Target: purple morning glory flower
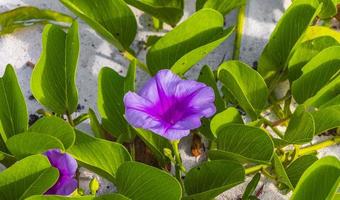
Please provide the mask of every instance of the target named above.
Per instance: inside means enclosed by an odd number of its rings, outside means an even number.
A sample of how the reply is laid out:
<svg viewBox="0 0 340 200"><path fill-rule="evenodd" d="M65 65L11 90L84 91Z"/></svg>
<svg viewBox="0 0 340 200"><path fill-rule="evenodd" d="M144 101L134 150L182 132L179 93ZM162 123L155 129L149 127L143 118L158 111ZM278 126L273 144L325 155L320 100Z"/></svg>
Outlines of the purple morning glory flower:
<svg viewBox="0 0 340 200"><path fill-rule="evenodd" d="M169 139L170 140L177 140L189 134L191 130L200 127L201 123L200 119L203 117L210 117L215 113L216 109L214 103L215 97L213 89L202 83L191 80L183 80L178 76L174 74L169 70L160 70L155 77L151 78L138 93L129 92L124 96L125 112L125 116L127 120L132 126L153 131L153 132Z"/></svg>
<svg viewBox="0 0 340 200"><path fill-rule="evenodd" d="M77 163L76 161L73 157L66 153L61 153L59 149L51 149L53 150L48 150L45 154L48 158L52 166L58 169L59 173L59 177L55 185L46 192L45 194L70 195L77 187L77 182L75 178L77 167Z"/></svg>

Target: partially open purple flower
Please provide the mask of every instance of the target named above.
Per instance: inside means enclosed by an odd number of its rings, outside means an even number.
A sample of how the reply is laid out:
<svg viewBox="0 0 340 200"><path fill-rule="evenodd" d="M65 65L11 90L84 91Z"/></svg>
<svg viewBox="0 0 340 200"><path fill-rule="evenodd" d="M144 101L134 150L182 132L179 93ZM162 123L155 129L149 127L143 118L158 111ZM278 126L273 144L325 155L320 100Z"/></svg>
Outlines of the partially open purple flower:
<svg viewBox="0 0 340 200"><path fill-rule="evenodd" d="M197 128L201 126L200 118L212 116L216 110L214 103L215 97L213 89L202 83L190 80L183 80L169 70L162 70L157 73L155 77L151 78L137 94L133 92L129 92L124 96L125 112L125 116L128 122L135 127L140 128L147 129L152 131L171 140L176 140L188 135L191 129Z"/></svg>
<svg viewBox="0 0 340 200"><path fill-rule="evenodd" d="M59 149L53 149L46 152L45 153L45 154L48 158L52 166L58 169L59 173L59 178L54 186L48 190L45 194L70 195L77 187L77 182L75 178L75 176L77 168L77 163L75 159L68 154L64 153L61 153Z"/></svg>

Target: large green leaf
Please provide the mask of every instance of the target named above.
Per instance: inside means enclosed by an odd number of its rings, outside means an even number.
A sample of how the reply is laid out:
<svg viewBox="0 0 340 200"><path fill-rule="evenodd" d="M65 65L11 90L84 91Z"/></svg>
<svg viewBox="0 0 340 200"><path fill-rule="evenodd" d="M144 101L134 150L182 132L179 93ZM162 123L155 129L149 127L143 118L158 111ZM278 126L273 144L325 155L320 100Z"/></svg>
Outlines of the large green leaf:
<svg viewBox="0 0 340 200"><path fill-rule="evenodd" d="M242 6L246 4L246 0L202 0L204 1L197 0L196 3L196 10L198 10L202 8L211 8L216 10L220 12L224 15L228 14L228 13L234 9Z"/></svg>
<svg viewBox="0 0 340 200"><path fill-rule="evenodd" d="M319 110L311 113L314 119L315 123L315 134L319 134L331 129L338 127L340 127L340 105L334 105L336 106L332 106L322 109Z"/></svg>
<svg viewBox="0 0 340 200"><path fill-rule="evenodd" d="M33 132L45 134L55 137L60 140L63 144L66 150L67 149L72 146L75 140L75 133L73 127L68 123L62 119L58 117L52 116L48 116L40 119L33 124L29 129L30 132Z"/></svg>
<svg viewBox="0 0 340 200"><path fill-rule="evenodd" d="M245 172L243 166L240 164L235 162L223 160L217 160L213 161L205 162L204 163L191 169L186 175L184 182L185 190L188 195L181 199L186 200L202 200L213 199L218 195L226 190L235 186L243 182L245 178Z"/></svg>
<svg viewBox="0 0 340 200"><path fill-rule="evenodd" d="M321 19L325 19L330 18L337 14L337 6L338 0L318 0L322 5L320 13L318 15Z"/></svg>
<svg viewBox="0 0 340 200"><path fill-rule="evenodd" d="M99 174L112 181L114 181L115 175L116 177L116 172L120 165L126 161L132 160L127 150L121 144L108 141L96 138L90 136L85 133L76 130L76 139L75 143L67 152L80 162L80 164Z"/></svg>
<svg viewBox="0 0 340 200"><path fill-rule="evenodd" d="M159 135L147 130L137 128L135 129L137 134L143 141L153 153L159 162L164 165L167 163L169 163L169 159L164 155L164 150L165 148L170 149L172 149L171 142L170 144L169 140Z"/></svg>
<svg viewBox="0 0 340 200"><path fill-rule="evenodd" d="M286 172L293 187L295 187L299 180L302 175L306 169L316 161L319 159L314 155L305 155L298 158L286 167Z"/></svg>
<svg viewBox="0 0 340 200"><path fill-rule="evenodd" d="M87 23L104 38L114 45L121 51L129 49L129 47L133 41L135 37L137 30L137 25L135 17L133 13L123 0L60 0L64 5Z"/></svg>
<svg viewBox="0 0 340 200"><path fill-rule="evenodd" d="M124 117L125 110L123 100L124 96L126 92L134 90L135 77L136 71L136 67L135 63L132 63L129 68L128 74L125 78L121 76L115 71L111 68L107 67L102 68L98 76L98 98L97 103L98 109L102 119L102 124L105 129L116 137L121 141L131 141L134 137L134 133L133 131Z"/></svg>
<svg viewBox="0 0 340 200"><path fill-rule="evenodd" d="M340 163L338 159L334 157L328 156L315 162L305 171L297 184L297 185L290 200L302 200L300 199L317 200L332 199L335 193L340 182Z"/></svg>
<svg viewBox="0 0 340 200"><path fill-rule="evenodd" d="M189 18L171 31L169 32L156 42L149 50L146 58L148 67L152 74L155 74L158 70L171 68L175 73L182 75L194 65L223 42L232 32L234 28L223 29L224 20L222 15L218 12L212 9L202 9L194 14Z"/></svg>
<svg viewBox="0 0 340 200"><path fill-rule="evenodd" d="M301 70L304 65L306 64L314 57L324 49L330 47L330 46L339 45L339 42L334 38L330 36L321 36L314 39L306 41L298 45L291 57L288 64L289 76L289 81L293 81L297 79L301 76L302 72Z"/></svg>
<svg viewBox="0 0 340 200"><path fill-rule="evenodd" d="M66 34L59 26L49 24L45 26L43 33L43 49L39 60L33 70L31 78L31 90L35 98L43 105L50 109L54 112L60 114L71 114L76 110L78 102L78 94L75 81L79 51L78 24L75 20L72 25L68 30Z"/></svg>
<svg viewBox="0 0 340 200"><path fill-rule="evenodd" d="M219 66L218 72L218 79L222 82L224 86L235 98L240 106L247 112L252 119L256 119L262 111L266 105L267 101L268 93L268 89L262 77L253 69L244 63L237 61L228 61Z"/></svg>
<svg viewBox="0 0 340 200"><path fill-rule="evenodd" d="M109 194L100 196L90 196L72 197L60 196L54 195L40 195L32 196L26 199L27 200L129 200L129 198L117 193L111 193L113 194Z"/></svg>
<svg viewBox="0 0 340 200"><path fill-rule="evenodd" d="M167 173L161 170L141 163L135 162L124 162L119 168L117 172L116 180L116 184L118 192L134 200L177 200L181 199L182 190L180 185L174 177Z"/></svg>
<svg viewBox="0 0 340 200"><path fill-rule="evenodd" d="M64 147L61 141L57 138L47 134L42 133L30 132L26 132L28 133L24 133L18 134L8 139L6 143L7 147L12 154L17 157L20 158L35 154L43 153L50 149L54 149L58 148L59 149L64 150Z"/></svg>
<svg viewBox="0 0 340 200"><path fill-rule="evenodd" d="M0 14L0 35L10 33L14 31L16 29L22 27L26 27L29 25L33 25L39 23L44 23L42 24L51 23L72 23L73 19L73 18L67 15L51 10L44 9L40 9L35 7L30 7L26 6L28 7L21 7L8 11L4 12Z"/></svg>
<svg viewBox="0 0 340 200"><path fill-rule="evenodd" d="M181 18L183 15L183 10L184 4L183 0L125 0L127 3L163 21L173 26L175 26Z"/></svg>
<svg viewBox="0 0 340 200"><path fill-rule="evenodd" d="M50 187L54 185L60 175L57 169L52 167L46 157L42 155L33 155L15 163L15 164L0 173L0 196L2 200L22 200L32 195L37 195L42 194L47 191Z"/></svg>
<svg viewBox="0 0 340 200"><path fill-rule="evenodd" d="M306 111L304 107L298 107L295 111L289 122L287 129L284 136L284 140L291 144L301 144L306 143L311 141L314 135L315 131L315 123L313 119L313 117L310 113Z"/></svg>
<svg viewBox="0 0 340 200"><path fill-rule="evenodd" d="M238 160L242 162L248 161L253 162L260 163L264 163L268 164L271 160L273 155L274 149L274 145L271 139L267 133L262 129L255 127L248 126L240 124L231 124L225 126L221 128L217 131L217 149L224 152L225 157Z"/></svg>
<svg viewBox="0 0 340 200"><path fill-rule="evenodd" d="M320 106L321 105L333 97L340 93L340 92L336 90L337 86L340 82L339 78L337 76L340 69L340 60L339 56L340 50L340 46L332 46L322 51L306 64L302 69L303 74L298 79L293 82L292 87L292 93L295 100L299 103L304 103L307 99L306 105Z"/></svg>
<svg viewBox="0 0 340 200"><path fill-rule="evenodd" d="M4 75L0 79L0 135L5 143L8 137L10 137L16 134L26 131L28 127L28 116L26 104L22 93L14 70L11 65L7 65Z"/></svg>
<svg viewBox="0 0 340 200"><path fill-rule="evenodd" d="M210 124L210 128L212 132L216 137L218 132L219 128L223 128L223 126L224 126L231 123L238 123L243 124L243 121L241 116L239 112L236 108L232 107L230 107L225 110L221 112L216 114L212 119Z"/></svg>
<svg viewBox="0 0 340 200"><path fill-rule="evenodd" d="M271 35L269 41L265 47L260 57L259 62L258 70L263 77L268 80L274 75L278 73L282 73L281 70L284 70L291 51L294 47L303 33L304 33L310 24L314 19L318 11L318 1L316 0L307 1L301 0L295 0L282 17L279 21L277 25Z"/></svg>
<svg viewBox="0 0 340 200"><path fill-rule="evenodd" d="M282 164L280 159L276 153L275 152L273 158L272 162L276 176L276 179L278 182L283 184L290 189L293 190L294 188L291 182L283 165Z"/></svg>

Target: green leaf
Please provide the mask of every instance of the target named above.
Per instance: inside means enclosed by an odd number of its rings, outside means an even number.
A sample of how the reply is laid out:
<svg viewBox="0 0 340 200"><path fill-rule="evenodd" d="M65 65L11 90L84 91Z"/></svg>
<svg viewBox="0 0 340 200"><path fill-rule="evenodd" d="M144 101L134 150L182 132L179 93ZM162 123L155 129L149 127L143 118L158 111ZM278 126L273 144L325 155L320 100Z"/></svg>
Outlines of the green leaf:
<svg viewBox="0 0 340 200"><path fill-rule="evenodd" d="M327 36L331 37L335 39L339 42L340 42L340 33L335 30L328 27L322 26L309 26L306 31L302 37L301 40L301 42L305 42L306 41L315 39L319 37L326 36Z"/></svg>
<svg viewBox="0 0 340 200"><path fill-rule="evenodd" d="M146 165L142 163L134 162L124 162L119 168L117 172L116 183L117 188L118 192L134 200L177 200L181 199L181 195L182 191L181 186L175 178L169 174L159 169Z"/></svg>
<svg viewBox="0 0 340 200"><path fill-rule="evenodd" d="M7 65L4 75L0 79L0 135L5 143L8 138L16 134L21 133L27 130L28 126L28 116L26 104L22 93L14 70L11 65Z"/></svg>
<svg viewBox="0 0 340 200"><path fill-rule="evenodd" d="M48 195L40 195L32 196L26 199L27 200L129 200L129 198L117 193L114 193L105 195L97 196L90 196L72 197Z"/></svg>
<svg viewBox="0 0 340 200"><path fill-rule="evenodd" d="M340 60L339 56L340 50L340 46L334 46L323 50L318 54L311 60L302 68L303 73L300 78L294 81L292 85L292 94L294 98L297 102L301 104L305 102L305 105L314 106L318 107L333 97L340 93L336 88L339 82L339 78L337 77L340 66Z"/></svg>
<svg viewBox="0 0 340 200"><path fill-rule="evenodd" d="M30 132L25 132L27 133L23 133L15 135L8 139L6 143L7 147L12 154L18 158L20 158L35 154L43 153L50 149L54 149L57 148L63 150L65 150L63 145L61 141L55 137L52 136L47 134L42 133Z"/></svg>
<svg viewBox="0 0 340 200"><path fill-rule="evenodd" d="M289 121L289 123L283 139L291 144L300 144L307 143L311 141L314 135L315 131L315 123L313 119L313 116L308 112L307 112L303 106L301 106L296 109L293 115Z"/></svg>
<svg viewBox="0 0 340 200"><path fill-rule="evenodd" d="M149 50L146 58L148 67L152 74L156 74L161 69L172 69L176 74L182 75L194 65L222 43L230 35L234 28L223 29L224 20L222 15L218 12L212 9L203 9L193 14L190 18L189 18L171 31L166 34L153 45Z"/></svg>
<svg viewBox="0 0 340 200"><path fill-rule="evenodd" d="M215 115L212 119L210 124L210 128L213 134L216 136L219 129L224 127L224 126L229 124L232 123L238 123L243 124L243 121L241 116L239 112L236 108L232 107L230 107L225 110Z"/></svg>
<svg viewBox="0 0 340 200"><path fill-rule="evenodd" d="M276 176L276 180L280 183L281 183L288 187L289 189L294 190L294 188L291 182L283 165L282 164L280 159L276 153L275 152L273 158L272 162Z"/></svg>
<svg viewBox="0 0 340 200"><path fill-rule="evenodd" d="M289 79L291 82L297 79L302 75L302 70L301 72L302 67L306 64L314 57L324 49L329 47L332 46L339 45L339 42L334 38L330 36L321 36L314 39L306 41L298 45L289 61L288 65L289 75Z"/></svg>
<svg viewBox="0 0 340 200"><path fill-rule="evenodd" d="M248 184L246 188L244 194L243 192L242 200L249 200L251 195L253 194L256 188L261 177L261 174L260 173L256 173L253 177L251 181Z"/></svg>
<svg viewBox="0 0 340 200"><path fill-rule="evenodd" d="M68 30L66 34L60 27L50 24L45 26L43 33L43 48L42 53L38 61L33 70L31 80L31 90L34 96L40 103L54 112L60 114L71 114L76 110L78 102L78 94L75 82L76 78L76 74L79 51L78 24L75 20L72 25Z"/></svg>
<svg viewBox="0 0 340 200"><path fill-rule="evenodd" d="M65 148L66 149L67 149L73 145L75 140L75 133L72 126L70 126L67 122L60 118L53 116L47 116L40 119L33 124L29 129L30 132L33 132L45 134L55 137L60 140Z"/></svg>
<svg viewBox="0 0 340 200"><path fill-rule="evenodd" d="M90 121L90 125L91 129L94 134L94 136L98 138L105 139L105 131L102 127L102 126L98 120L98 119L95 113L92 109L89 109L88 113Z"/></svg>
<svg viewBox="0 0 340 200"><path fill-rule="evenodd" d="M105 39L114 45L118 50L122 51L127 50L133 41L135 37L137 30L137 25L136 21L135 16L131 10L126 4L123 0L60 0L64 5L78 16L88 24L99 34Z"/></svg>
<svg viewBox="0 0 340 200"><path fill-rule="evenodd" d="M125 78L121 76L115 71L111 68L107 67L102 68L98 76L98 102L97 100L98 110L102 119L102 124L105 130L112 134L116 137L121 141L131 141L134 137L134 133L130 127L128 123L124 117L125 109L123 101L124 95L129 91L133 91L135 86L134 86L136 70L136 63L131 63L129 69L128 74Z"/></svg>
<svg viewBox="0 0 340 200"><path fill-rule="evenodd" d="M292 163L287 166L286 171L287 174L292 185L295 187L299 180L302 175L306 169L316 161L319 159L314 155L305 155L303 156L302 156L293 161Z"/></svg>
<svg viewBox="0 0 340 200"><path fill-rule="evenodd" d="M171 26L175 26L182 17L183 15L183 8L184 4L183 0L169 0L165 1L153 0L125 0L127 3L163 21L171 25Z"/></svg>
<svg viewBox="0 0 340 200"><path fill-rule="evenodd" d="M138 128L135 129L138 136L147 146L153 153L158 161L163 165L164 165L167 163L169 163L169 159L163 153L165 148L170 149L172 149L172 146L170 142L165 138L150 131Z"/></svg>
<svg viewBox="0 0 340 200"><path fill-rule="evenodd" d="M318 12L318 4L317 0L308 1L300 0L295 0L292 4L284 14L279 21L271 35L269 41L265 47L260 57L259 62L258 70L265 79L269 81L271 77L279 73L282 73L281 70L285 70L286 64L289 57L290 53L298 41L301 36L306 30L313 20Z"/></svg>
<svg viewBox="0 0 340 200"><path fill-rule="evenodd" d="M131 157L125 147L120 144L92 137L76 129L76 139L75 143L67 152L80 162L80 164L93 171L103 176L109 180L114 181L116 174L117 170L121 164L126 161L130 161Z"/></svg>
<svg viewBox="0 0 340 200"><path fill-rule="evenodd" d="M325 19L330 18L337 14L337 0L319 0L320 3L322 3L322 5L320 13L318 15L321 19Z"/></svg>
<svg viewBox="0 0 340 200"><path fill-rule="evenodd" d="M196 9L197 11L199 7L208 8L212 8L222 13L220 14L226 15L234 9L242 6L246 4L246 0L204 0L206 1L199 4L204 4L203 6L199 5L197 7L197 1L196 4Z"/></svg>
<svg viewBox="0 0 340 200"><path fill-rule="evenodd" d="M19 161L7 169L6 169L0 173L0 195L2 200L22 200L32 195L36 195L45 193L50 187L54 185L57 180L59 176L59 171L55 168L51 167L50 163L46 157L42 155L34 155Z"/></svg>
<svg viewBox="0 0 340 200"><path fill-rule="evenodd" d="M245 172L243 166L240 164L235 162L222 160L217 160L213 161L205 162L193 168L187 173L184 181L185 189L188 195L182 198L184 200L203 200L212 199L226 190L235 186L243 182L245 178Z"/></svg>
<svg viewBox="0 0 340 200"><path fill-rule="evenodd" d="M331 129L335 128L340 127L340 106L338 105L334 105L336 106L332 106L322 109L319 110L311 113L313 117L315 122L315 135L317 135Z"/></svg>
<svg viewBox="0 0 340 200"><path fill-rule="evenodd" d="M218 149L225 153L225 156L234 159L236 159L242 162L249 161L249 162L262 163L268 164L271 160L273 155L274 149L274 145L271 139L267 133L262 129L255 127L248 126L239 124L231 124L225 126L217 131L217 143Z"/></svg>
<svg viewBox="0 0 340 200"><path fill-rule="evenodd" d="M262 111L266 105L267 101L268 93L268 89L262 77L253 69L246 64L239 61L228 61L219 66L218 72L218 78L223 84L226 89L234 96L238 103L249 115L252 119L256 119Z"/></svg>
<svg viewBox="0 0 340 200"><path fill-rule="evenodd" d="M40 23L44 24L51 23L59 24L62 23L72 23L73 18L67 15L51 10L45 9L41 9L34 7L26 6L28 7L21 7L8 11L4 12L0 14L0 35L10 33L14 31L15 29L32 25Z"/></svg>
<svg viewBox="0 0 340 200"><path fill-rule="evenodd" d="M309 200L333 199L332 198L335 194L335 193L340 182L340 163L338 159L334 157L328 156L315 162L305 171L297 184L297 185L290 200L310 199Z"/></svg>

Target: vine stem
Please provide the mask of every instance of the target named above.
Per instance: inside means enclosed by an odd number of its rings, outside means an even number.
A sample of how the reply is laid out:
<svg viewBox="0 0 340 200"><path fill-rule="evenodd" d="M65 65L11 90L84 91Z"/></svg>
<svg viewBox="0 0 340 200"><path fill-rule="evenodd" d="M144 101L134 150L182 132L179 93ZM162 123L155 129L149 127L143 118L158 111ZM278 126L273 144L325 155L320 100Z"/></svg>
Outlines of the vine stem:
<svg viewBox="0 0 340 200"><path fill-rule="evenodd" d="M127 59L130 61L136 60L138 66L144 71L150 75L152 75L147 66L135 56L129 52L128 51L124 51L123 53L122 51L122 55Z"/></svg>
<svg viewBox="0 0 340 200"><path fill-rule="evenodd" d="M241 6L238 13L236 29L236 33L234 43L233 58L234 60L238 60L240 55L240 48L242 40L243 28L244 28L245 16L246 5L242 5L244 6Z"/></svg>
<svg viewBox="0 0 340 200"><path fill-rule="evenodd" d="M68 121L73 128L75 126L73 121L72 118L71 114L67 113L66 114Z"/></svg>
<svg viewBox="0 0 340 200"><path fill-rule="evenodd" d="M273 123L264 117L261 116L261 119L263 119L264 123L270 127L275 133L277 135L281 138L282 138L284 137L282 133L276 128L278 127L275 127Z"/></svg>
<svg viewBox="0 0 340 200"><path fill-rule="evenodd" d="M185 172L185 169L183 165L182 166L182 161L180 156L178 148L179 140L173 140L175 141L171 141L172 146L174 153L176 163L174 163L175 167L175 172L176 178L179 182L181 184L182 190L183 195L184 193L184 186L183 181L181 176L181 172Z"/></svg>

